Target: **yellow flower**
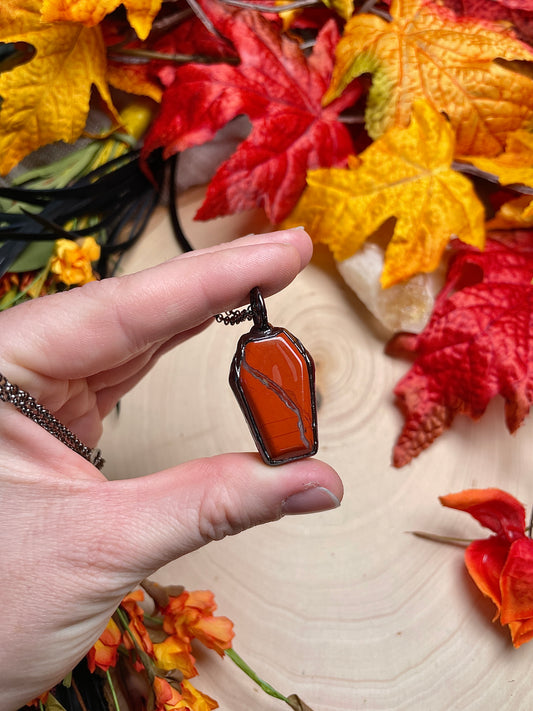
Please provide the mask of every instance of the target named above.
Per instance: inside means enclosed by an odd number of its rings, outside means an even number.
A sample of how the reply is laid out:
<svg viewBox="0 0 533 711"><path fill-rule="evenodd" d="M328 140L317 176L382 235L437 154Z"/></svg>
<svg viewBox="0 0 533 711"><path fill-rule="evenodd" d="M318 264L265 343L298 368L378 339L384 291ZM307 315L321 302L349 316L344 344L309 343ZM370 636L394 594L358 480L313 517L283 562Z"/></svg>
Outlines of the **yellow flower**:
<svg viewBox="0 0 533 711"><path fill-rule="evenodd" d="M153 688L155 696L155 711L211 711L219 707L217 702L210 697L194 688L189 682L183 681L181 685L181 694L164 679L156 677L153 683Z"/></svg>
<svg viewBox="0 0 533 711"><path fill-rule="evenodd" d="M194 665L194 658L191 653L190 643L188 638L183 639L175 635L167 637L163 642L153 645L154 656L158 667L166 671L170 670L179 669L187 679L194 676L198 673Z"/></svg>
<svg viewBox="0 0 533 711"><path fill-rule="evenodd" d="M69 286L74 285L81 285L95 280L95 276L93 272L91 262L96 261L100 255L100 247L92 237L88 237L83 240L81 245L72 240L66 239L58 239L55 244L55 251L51 261L50 267L51 271L59 277L60 281Z"/></svg>
<svg viewBox="0 0 533 711"><path fill-rule="evenodd" d="M218 708L218 704L215 700L193 687L188 681L184 680L181 685L181 691L185 708L189 708L193 711L211 711L214 709Z"/></svg>

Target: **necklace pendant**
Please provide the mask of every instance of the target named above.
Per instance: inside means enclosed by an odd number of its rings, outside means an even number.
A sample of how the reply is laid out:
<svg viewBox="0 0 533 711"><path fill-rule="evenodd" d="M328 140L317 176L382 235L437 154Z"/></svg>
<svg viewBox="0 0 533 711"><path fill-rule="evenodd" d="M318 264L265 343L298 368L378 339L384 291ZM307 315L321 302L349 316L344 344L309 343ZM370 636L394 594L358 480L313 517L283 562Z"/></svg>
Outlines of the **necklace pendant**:
<svg viewBox="0 0 533 711"><path fill-rule="evenodd" d="M260 453L267 464L277 465L315 455L318 448L314 364L310 355L299 340L285 329L273 327L268 323L265 305L260 292L256 287L250 294L254 325L251 330L240 338L231 367L229 381Z"/></svg>

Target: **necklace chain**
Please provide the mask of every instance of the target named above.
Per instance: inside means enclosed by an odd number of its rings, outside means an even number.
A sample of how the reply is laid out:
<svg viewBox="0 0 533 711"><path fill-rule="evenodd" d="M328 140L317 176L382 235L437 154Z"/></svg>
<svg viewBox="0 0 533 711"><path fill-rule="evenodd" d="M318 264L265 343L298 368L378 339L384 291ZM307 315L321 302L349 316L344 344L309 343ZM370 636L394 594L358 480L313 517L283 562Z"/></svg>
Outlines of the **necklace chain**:
<svg viewBox="0 0 533 711"><path fill-rule="evenodd" d="M0 372L0 400L11 404L20 412L50 433L64 444L90 462L98 469L102 469L105 461L97 448L91 449L80 441L77 436L58 420L53 414L40 404L28 393L9 381Z"/></svg>
<svg viewBox="0 0 533 711"><path fill-rule="evenodd" d="M249 304L248 307L240 310L236 309L217 314L214 317L217 323L222 323L225 325L235 325L247 320L252 320L253 316L251 307Z"/></svg>

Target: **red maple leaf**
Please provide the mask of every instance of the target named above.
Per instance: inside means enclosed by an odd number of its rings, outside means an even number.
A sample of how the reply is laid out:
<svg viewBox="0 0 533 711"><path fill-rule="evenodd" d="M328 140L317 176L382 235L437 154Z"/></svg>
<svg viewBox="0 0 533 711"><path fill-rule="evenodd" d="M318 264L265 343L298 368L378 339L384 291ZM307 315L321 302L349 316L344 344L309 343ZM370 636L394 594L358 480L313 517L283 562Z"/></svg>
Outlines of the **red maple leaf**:
<svg viewBox="0 0 533 711"><path fill-rule="evenodd" d="M533 43L533 0L494 0L490 3L485 0L444 0L444 4L451 9L458 15L495 23L504 21L510 23L520 39L529 43Z"/></svg>
<svg viewBox="0 0 533 711"><path fill-rule="evenodd" d="M445 429L449 428L458 413L476 419L480 418L492 398L499 393L505 400L505 418L509 432L514 432L528 413L533 395L533 231L517 231L516 233L494 232L483 253L456 240L444 290L438 295L430 322L421 335L398 334L388 343L387 352L393 355L410 354L415 356L415 362L409 372L400 380L394 391L405 418L404 426L393 452L393 464L398 467L405 465L431 444Z"/></svg>
<svg viewBox="0 0 533 711"><path fill-rule="evenodd" d="M239 66L190 64L177 69L175 81L165 90L160 113L145 140L143 156L162 146L167 156L210 140L220 128L240 114L247 114L252 124L251 133L231 157L220 166L209 186L206 198L195 217L207 219L261 206L272 223L279 223L293 208L305 186L307 169L344 165L354 147L347 129L338 119L339 112L355 103L362 91L356 82L336 101L323 109L321 101L329 83L338 31L334 21L328 22L321 31L311 54L307 59L295 41L281 34L279 29L255 11L228 9L219 4L204 0L202 6L219 33L231 42L241 60Z"/></svg>

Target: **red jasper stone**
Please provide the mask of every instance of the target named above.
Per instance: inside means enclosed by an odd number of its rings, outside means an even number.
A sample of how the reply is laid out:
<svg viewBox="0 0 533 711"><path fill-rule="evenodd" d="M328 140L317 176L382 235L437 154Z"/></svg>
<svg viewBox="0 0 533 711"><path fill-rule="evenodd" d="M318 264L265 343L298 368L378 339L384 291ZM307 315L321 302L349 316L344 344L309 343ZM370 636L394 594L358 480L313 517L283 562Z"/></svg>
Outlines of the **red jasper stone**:
<svg viewBox="0 0 533 711"><path fill-rule="evenodd" d="M316 453L318 446L314 382L314 365L311 357L297 338L284 329L267 327L263 330L254 328L240 339L230 373L230 383L248 423L259 450L267 464L275 465L310 456Z"/></svg>

